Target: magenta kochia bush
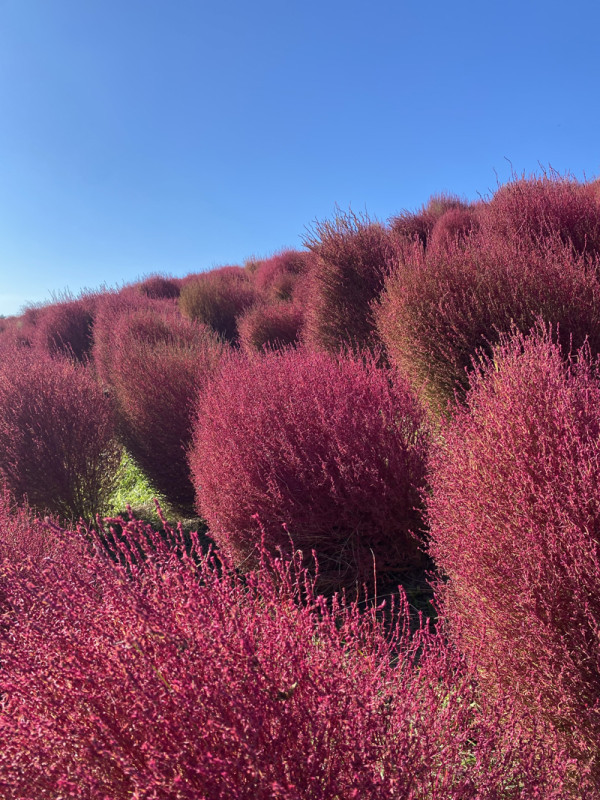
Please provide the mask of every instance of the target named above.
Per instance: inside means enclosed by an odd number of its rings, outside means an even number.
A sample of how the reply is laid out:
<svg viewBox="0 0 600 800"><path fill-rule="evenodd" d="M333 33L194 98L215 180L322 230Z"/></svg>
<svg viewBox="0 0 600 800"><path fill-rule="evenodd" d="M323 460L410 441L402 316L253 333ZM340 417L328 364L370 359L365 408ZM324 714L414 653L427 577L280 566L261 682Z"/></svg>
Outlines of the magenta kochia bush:
<svg viewBox="0 0 600 800"><path fill-rule="evenodd" d="M120 437L127 450L148 478L156 491L179 509L186 510L193 508L194 492L189 476L186 454L191 435L192 402L220 360L225 347L211 329L181 317L174 305L170 310L140 309L124 313L114 319L111 335L102 339L105 357L103 377L114 399L118 417Z"/></svg>
<svg viewBox="0 0 600 800"><path fill-rule="evenodd" d="M540 315L547 323L559 326L559 335L563 344L581 346L587 337L594 353L600 352L600 285L596 271L556 235L534 245L529 241L491 239L483 235L471 234L468 239L440 249L431 247L424 251L419 245L399 251L398 263L388 279L376 314L378 327L390 360L410 381L413 387L433 410L444 413L457 392L461 399L469 383L468 372L479 349L489 349L513 324L527 333Z"/></svg>
<svg viewBox="0 0 600 800"><path fill-rule="evenodd" d="M600 216L597 202L588 184L582 184L573 179L552 173L537 177L515 179L500 187L489 203L482 207L481 221L487 236L541 243L558 235L565 244L569 244L577 254L586 254L593 257L600 255Z"/></svg>
<svg viewBox="0 0 600 800"><path fill-rule="evenodd" d="M237 318L257 300L258 293L251 281L248 273L240 267L229 266L192 276L183 282L179 298L179 306L182 312L187 318L209 326L216 332L231 343L237 343Z"/></svg>
<svg viewBox="0 0 600 800"><path fill-rule="evenodd" d="M518 336L512 342L505 339L476 374L467 397L468 409L458 410L443 436L443 447L434 455L431 478L433 493L429 508L433 556L449 580L446 590L446 610L454 624L462 646L474 652L487 685L512 690L522 704L553 724L582 763L596 759L600 730L598 703L600 692L600 394L597 369L584 353L564 365L561 352L547 333L538 332L529 339Z"/></svg>
<svg viewBox="0 0 600 800"><path fill-rule="evenodd" d="M190 460L199 513L208 521L211 535L236 564L246 569L256 564L261 536L270 552L290 552L291 542L309 558L313 548L319 557L321 585L336 588L366 581L372 585L374 570L385 576L419 564L422 559L416 536L421 531L420 492L424 484L427 436L423 428L423 412L400 377L375 367L371 358L339 356L301 349L246 358L240 355L227 361L221 372L210 382L199 401Z"/></svg>
<svg viewBox="0 0 600 800"><path fill-rule="evenodd" d="M92 517L102 510L113 489L116 471L120 460L120 450L116 443L112 407L88 368L65 358L53 358L46 352L13 347L3 347L0 352L0 476L18 501L26 495L30 504L41 512L48 510L67 518Z"/></svg>
<svg viewBox="0 0 600 800"><path fill-rule="evenodd" d="M264 298L271 301L288 300L292 299L299 276L306 272L311 257L311 253L291 250L286 250L260 262L254 271L253 276L254 284Z"/></svg>
<svg viewBox="0 0 600 800"><path fill-rule="evenodd" d="M565 800L566 762L551 749L535 750L535 726L525 735L512 722L509 705L482 698L465 663L439 636L422 629L410 640L402 618L391 628L378 621L376 612L360 613L356 607L316 596L305 573L297 566L264 560L264 569L243 579L227 566L221 571L197 551L181 558L145 525L122 522L121 567L104 550L109 533L82 532L94 547L76 549L74 563L61 554L40 559L10 558L0 547L0 647L3 655L0 676L0 786L3 800L56 800L60 797L88 800L151 798L163 800L331 800L336 797L369 800L478 800L485 798ZM64 546L76 546L77 534L37 522ZM140 540L154 552L141 566L130 558ZM11 524L0 509L0 541ZM181 535L166 528L167 537L178 540Z"/></svg>
<svg viewBox="0 0 600 800"><path fill-rule="evenodd" d="M305 238L305 244L313 254L308 275L307 312L304 338L311 347L336 352L342 347L377 349L378 341L370 305L382 291L387 270L394 251L388 230L383 225L372 221L366 216L359 217L350 212L337 214L333 220L318 222Z"/></svg>
<svg viewBox="0 0 600 800"><path fill-rule="evenodd" d="M83 361L89 357L92 346L92 332L97 298L93 294L88 294L76 299L68 297L39 309L32 335L32 344L36 347L43 349L53 355L65 355Z"/></svg>
<svg viewBox="0 0 600 800"><path fill-rule="evenodd" d="M261 302L253 306L239 317L237 323L239 334L240 347L247 352L261 351L266 347L275 348L294 344L299 341L304 320L304 309L297 303L279 301L274 303Z"/></svg>

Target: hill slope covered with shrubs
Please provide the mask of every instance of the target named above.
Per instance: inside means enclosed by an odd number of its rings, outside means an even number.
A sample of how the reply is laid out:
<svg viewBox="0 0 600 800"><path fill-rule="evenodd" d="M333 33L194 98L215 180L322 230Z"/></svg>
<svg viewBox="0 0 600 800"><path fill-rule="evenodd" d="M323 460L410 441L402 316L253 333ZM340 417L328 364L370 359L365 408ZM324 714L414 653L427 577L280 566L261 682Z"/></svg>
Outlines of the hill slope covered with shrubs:
<svg viewBox="0 0 600 800"><path fill-rule="evenodd" d="M183 277L152 275L135 284L57 300L0 321L0 794L7 800L152 800L281 798L285 800L594 800L600 797L600 196L598 185L553 175L517 178L476 204L446 194L383 222L342 212L312 226L303 248ZM152 527L129 508L107 513L137 473L171 515L188 517L185 529L164 519Z"/></svg>

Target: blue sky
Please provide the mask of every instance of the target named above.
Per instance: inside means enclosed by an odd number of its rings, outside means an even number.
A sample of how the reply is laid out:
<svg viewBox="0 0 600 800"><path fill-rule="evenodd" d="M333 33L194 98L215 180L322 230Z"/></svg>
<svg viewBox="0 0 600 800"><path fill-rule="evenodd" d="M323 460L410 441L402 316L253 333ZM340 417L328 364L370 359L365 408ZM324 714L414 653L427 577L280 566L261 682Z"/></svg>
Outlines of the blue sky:
<svg viewBox="0 0 600 800"><path fill-rule="evenodd" d="M181 275L272 253L285 246L299 247L306 227L333 214L336 204L383 220L404 209L417 209L433 194L446 190L472 199L490 193L512 173L539 171L540 164L581 178L600 176L599 46L600 8L596 2L480 2L313 0L294 1L188 0L0 0L0 314L15 314L27 302L48 301L52 292L119 285L155 271Z"/></svg>

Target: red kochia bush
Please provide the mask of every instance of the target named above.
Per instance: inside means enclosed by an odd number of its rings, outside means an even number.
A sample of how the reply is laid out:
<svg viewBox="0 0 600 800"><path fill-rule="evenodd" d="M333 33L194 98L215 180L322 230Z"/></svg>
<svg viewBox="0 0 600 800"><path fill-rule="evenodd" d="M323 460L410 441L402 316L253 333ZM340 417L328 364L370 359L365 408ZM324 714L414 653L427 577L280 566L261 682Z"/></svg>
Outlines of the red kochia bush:
<svg viewBox="0 0 600 800"><path fill-rule="evenodd" d="M304 309L296 303L281 302L272 304L264 303L256 304L238 318L238 325L240 348L249 353L262 350L266 347L272 348L295 344L299 339L304 321Z"/></svg>
<svg viewBox="0 0 600 800"><path fill-rule="evenodd" d="M26 495L30 504L41 512L47 510L68 518L91 517L102 510L113 488L115 474L120 460L120 451L114 440L114 424L111 406L88 368L64 358L53 358L45 352L5 347L0 350L0 475L17 500Z"/></svg>
<svg viewBox="0 0 600 800"><path fill-rule="evenodd" d="M598 370L584 353L564 364L560 348L552 342L548 333L536 332L529 340L520 335L510 342L505 339L473 377L473 385L467 396L468 409L459 409L443 434L443 445L432 460L432 496L429 507L433 557L450 580L446 588L446 610L456 627L461 645L474 651L486 685L511 690L523 706L531 706L540 717L551 722L583 765L595 761L596 791L600 790L597 749L600 738L600 464L600 388Z"/></svg>
<svg viewBox="0 0 600 800"><path fill-rule="evenodd" d="M32 344L54 355L58 354L73 357L80 361L86 360L90 353L93 341L92 332L97 298L93 295L88 294L76 299L65 299L40 308L33 331Z"/></svg>
<svg viewBox="0 0 600 800"><path fill-rule="evenodd" d="M600 254L600 217L598 205L588 185L580 183L573 179L551 173L540 177L515 179L500 188L485 207L481 217L482 224L487 236L541 243L549 237L559 236L565 244L569 244L577 254L586 254L593 257Z"/></svg>
<svg viewBox="0 0 600 800"><path fill-rule="evenodd" d="M220 360L225 347L215 333L206 327L183 318L175 308L160 311L149 308L129 311L116 318L110 337L103 339L105 358L103 377L114 398L118 416L120 438L128 451L159 493L179 509L186 510L193 506L194 495L186 459L186 448L190 442L192 402Z"/></svg>
<svg viewBox="0 0 600 800"><path fill-rule="evenodd" d="M307 314L304 338L311 347L336 352L343 347L375 349L378 343L370 305L380 294L393 252L389 231L380 224L349 212L337 214L333 220L317 223L305 238L304 243L313 254L309 275Z"/></svg>
<svg viewBox="0 0 600 800"><path fill-rule="evenodd" d="M575 347L581 346L587 337L594 353L600 352L600 285L596 270L557 236L534 245L529 241L493 241L473 233L468 239L441 250L430 247L425 251L416 244L411 251L404 248L396 267L386 282L386 288L376 313L378 329L390 360L410 381L415 390L436 413L445 412L456 391L461 399L469 383L468 372L478 349L487 349L514 325L527 333L540 315L549 324L558 325L561 342L568 347L571 337Z"/></svg>
<svg viewBox="0 0 600 800"><path fill-rule="evenodd" d="M390 225L394 235L409 242L418 242L423 248L427 246L435 226L439 219L449 211L468 212L469 204L456 196L447 194L433 195L426 204L417 212L404 212L390 219Z"/></svg>
<svg viewBox="0 0 600 800"><path fill-rule="evenodd" d="M240 267L224 267L194 276L184 282L179 297L179 306L183 314L190 319L209 326L229 342L237 344L237 328L236 321L239 315L251 306L257 298L257 292L250 280L249 274Z"/></svg>
<svg viewBox="0 0 600 800"><path fill-rule="evenodd" d="M564 800L565 759L535 747L535 727L525 736L512 723L509 706L482 698L464 661L439 637L422 628L411 641L402 620L386 629L374 612L360 613L355 606L316 597L310 580L298 566L264 560L267 568L243 579L228 567L220 571L196 550L186 557L180 534L167 528L164 535L178 546L170 551L162 538L138 522L121 523L124 538L115 548L124 566L116 566L104 548L110 531L85 533L95 547L79 550L76 570L60 556L41 560L0 558L1 621L0 789L3 800L55 800L61 796L82 800L157 798L164 800L330 800L335 797L368 800L479 800L489 798ZM72 545L77 534L45 525L51 535ZM151 547L143 565L131 557L141 540ZM0 517L0 542L10 522Z"/></svg>
<svg viewBox="0 0 600 800"><path fill-rule="evenodd" d="M427 437L422 428L423 413L403 381L384 370L377 370L372 361L346 355L338 359L321 351L311 352L301 349L246 359L240 355L228 361L199 399L190 460L199 513L208 521L211 535L239 567L248 568L257 564L257 549L262 537L269 551L291 552L292 543L309 557L314 548L319 558L322 586L354 586L356 581L373 584L374 560L379 574L388 576L419 564L422 558L415 538L410 534L421 529L419 492L423 488Z"/></svg>
<svg viewBox="0 0 600 800"><path fill-rule="evenodd" d="M148 297L155 299L174 299L179 297L180 291L180 287L177 280L158 274L154 274L147 277L141 282L136 287L140 292Z"/></svg>
<svg viewBox="0 0 600 800"><path fill-rule="evenodd" d="M300 275L304 274L308 268L310 253L291 250L286 250L260 262L256 267L253 273L254 284L262 296L272 301L287 300L292 299L295 286Z"/></svg>

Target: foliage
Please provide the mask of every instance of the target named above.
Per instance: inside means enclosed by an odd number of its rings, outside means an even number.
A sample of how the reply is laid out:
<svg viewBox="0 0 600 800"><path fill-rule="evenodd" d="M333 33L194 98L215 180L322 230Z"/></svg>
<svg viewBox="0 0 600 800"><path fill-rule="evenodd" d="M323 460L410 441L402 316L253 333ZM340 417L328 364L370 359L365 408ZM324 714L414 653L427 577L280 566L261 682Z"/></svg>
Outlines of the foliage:
<svg viewBox="0 0 600 800"><path fill-rule="evenodd" d="M469 384L468 372L478 351L489 351L502 332L507 332L513 325L526 334L539 318L558 327L561 343L580 347L587 337L594 353L600 352L600 284L596 273L582 257L575 255L570 244L564 244L558 235L534 245L527 241L495 239L473 233L469 238L440 250L431 247L426 250L417 245L399 251L400 259L386 283L386 288L376 312L378 329L390 359L410 381L414 389L436 413L444 412L457 393L460 400Z"/></svg>
<svg viewBox="0 0 600 800"><path fill-rule="evenodd" d="M183 284L179 299L179 306L183 314L192 320L210 327L229 342L237 344L237 318L257 300L257 293L247 273L240 267L222 267L222 268L199 274Z"/></svg>
<svg viewBox="0 0 600 800"><path fill-rule="evenodd" d="M40 512L49 511L68 519L90 518L103 509L112 491L120 457L120 449L114 439L114 421L110 401L103 393L88 368L65 358L52 358L47 352L4 346L0 352L0 476L17 499L27 496L29 503Z"/></svg>
<svg viewBox="0 0 600 800"><path fill-rule="evenodd" d="M305 341L311 347L335 352L344 347L356 349L377 349L378 342L370 305L379 295L383 287L393 249L389 233L384 226L369 219L367 215L358 216L351 212L338 212L332 221L317 222L304 238L304 244L314 254L310 270L306 312Z"/></svg>
<svg viewBox="0 0 600 800"><path fill-rule="evenodd" d="M295 344L299 340L304 320L304 310L299 304L289 302L267 303L262 302L253 306L239 317L237 322L241 349L248 353Z"/></svg>
<svg viewBox="0 0 600 800"><path fill-rule="evenodd" d="M4 800L56 800L60 797L88 800L141 798L239 800L317 800L343 798L406 800L478 800L488 798L563 800L566 763L562 755L536 747L535 735L513 725L508 704L484 702L464 661L443 639L424 628L411 640L402 621L384 627L375 610L366 613L336 598L330 605L314 593L310 579L299 565L264 559L264 569L243 579L228 567L217 570L211 558L196 551L186 556L179 532L166 528L171 544L140 522L113 520L124 533L116 539L108 529L67 532L52 524L31 522L24 534L41 527L74 555L69 561L62 553L42 559L18 557L0 547L1 648L0 783ZM0 505L0 544L14 522ZM146 542L146 560L137 557L139 541Z"/></svg>
<svg viewBox="0 0 600 800"><path fill-rule="evenodd" d="M147 477L157 493L178 509L186 511L192 508L194 495L186 459L186 451L191 435L192 402L218 363L225 347L215 334L206 327L181 317L174 306L169 310L157 311L149 308L132 311L116 316L110 338L104 340L106 355L104 378L114 399L118 417L119 434L124 446Z"/></svg>
<svg viewBox="0 0 600 800"><path fill-rule="evenodd" d="M457 409L432 460L431 481L433 493L429 506L433 556L449 580L445 590L447 612L454 624L461 647L472 653L487 687L510 690L523 708L531 708L560 732L567 747L580 759L583 775L588 765L595 770L596 790L600 789L597 750L600 728L598 705L600 692L600 388L598 372L585 350L563 363L563 354L546 329L526 338L519 334L512 341L506 337L474 374L465 409Z"/></svg>
<svg viewBox="0 0 600 800"><path fill-rule="evenodd" d="M221 371L208 384L198 403L190 460L199 514L207 520L211 534L221 548L244 570L256 565L261 539L270 552L291 552L292 544L308 557L315 549L320 565L320 585L329 589L374 582L374 572L387 577L423 564L416 535L422 529L419 492L424 483L427 436L423 428L423 413L403 380L375 366L372 358L347 355L336 358L326 353L299 349L248 358L239 355L226 361Z"/></svg>

